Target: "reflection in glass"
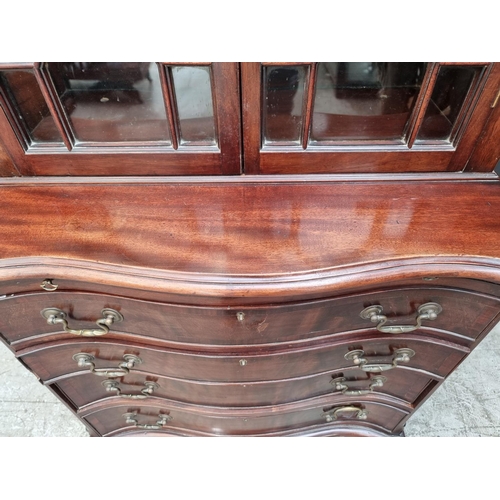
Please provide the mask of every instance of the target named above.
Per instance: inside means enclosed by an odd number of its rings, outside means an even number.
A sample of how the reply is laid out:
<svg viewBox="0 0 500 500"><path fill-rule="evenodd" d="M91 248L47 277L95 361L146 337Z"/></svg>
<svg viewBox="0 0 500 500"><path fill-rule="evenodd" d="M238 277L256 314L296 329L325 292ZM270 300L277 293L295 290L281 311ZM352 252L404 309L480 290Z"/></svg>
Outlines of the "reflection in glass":
<svg viewBox="0 0 500 500"><path fill-rule="evenodd" d="M406 126L416 101L423 79L427 63L391 63L352 62L348 63L319 63L318 66L311 136L311 141L340 140L384 140L399 141L403 140Z"/></svg>
<svg viewBox="0 0 500 500"><path fill-rule="evenodd" d="M0 83L5 92L7 100L9 101L18 119L21 126L32 145L39 143L52 143L63 144L62 139L52 117L36 80L33 70L4 70L0 72Z"/></svg>
<svg viewBox="0 0 500 500"><path fill-rule="evenodd" d="M417 136L417 140L431 140L450 141L453 128L456 122L475 76L480 70L479 68L467 66L444 66L439 69L437 80L421 126Z"/></svg>
<svg viewBox="0 0 500 500"><path fill-rule="evenodd" d="M265 88L263 125L264 123L264 143L272 143L277 142L289 144L299 144L301 140L301 135L303 123L303 102L306 72L306 66L272 66L264 67L264 76Z"/></svg>
<svg viewBox="0 0 500 500"><path fill-rule="evenodd" d="M216 145L216 140L213 105L212 100L212 91L210 79L210 68L206 66L175 66L171 68L174 87L179 127L180 143L186 145Z"/></svg>
<svg viewBox="0 0 500 500"><path fill-rule="evenodd" d="M160 141L164 143L170 143L170 136L159 76L157 68L153 63L98 63L70 62L68 63L48 63L48 69L77 141L86 142Z"/></svg>

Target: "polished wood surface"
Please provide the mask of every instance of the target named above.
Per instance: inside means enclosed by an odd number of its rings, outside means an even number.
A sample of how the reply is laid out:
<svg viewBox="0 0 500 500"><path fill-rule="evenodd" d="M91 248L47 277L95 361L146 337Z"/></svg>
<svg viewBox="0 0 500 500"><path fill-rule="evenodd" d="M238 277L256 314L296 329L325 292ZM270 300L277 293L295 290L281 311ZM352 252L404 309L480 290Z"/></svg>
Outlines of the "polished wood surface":
<svg viewBox="0 0 500 500"><path fill-rule="evenodd" d="M500 158L500 143L497 139L500 135L500 97L497 101L495 95L496 105L477 143L467 166L467 170L472 171L489 171L494 170ZM497 95L500 96L500 88Z"/></svg>
<svg viewBox="0 0 500 500"><path fill-rule="evenodd" d="M10 176L15 175L16 171L14 164L7 151L0 141L0 176ZM0 114L3 114L3 111L0 107Z"/></svg>
<svg viewBox="0 0 500 500"><path fill-rule="evenodd" d="M18 139L13 131L4 111L5 103L0 94L0 177L15 177L19 176L21 171L29 172L26 166L26 160L22 149Z"/></svg>
<svg viewBox="0 0 500 500"><path fill-rule="evenodd" d="M152 381L160 385L148 399L159 397L165 399L210 406L238 407L257 406L269 406L303 400L330 394L340 394L331 383L336 376L345 376L350 390L363 390L369 387L371 380L365 372L355 368L344 368L340 371L332 370L319 374L278 381L262 381L242 384L238 383L211 382L188 380L134 372L120 379L118 383L123 394L141 394L145 381ZM81 374L58 380L56 385L78 409L102 400L118 402L123 398L107 391L102 384L102 378L91 374ZM379 393L413 403L433 380L429 375L402 366L386 374L387 380L381 389L375 389L374 395Z"/></svg>
<svg viewBox="0 0 500 500"><path fill-rule="evenodd" d="M126 424L123 414L132 411L137 411L139 424L154 424L158 419L158 414L163 412L168 414L174 419L164 427L167 434L170 428L176 429L188 435L193 431L198 431L210 435L254 435L265 434L278 431L293 431L305 426L324 425L325 421L324 412L330 407L336 407L335 403L325 406L314 406L313 401L308 407L298 411L290 411L278 412L256 415L255 411L246 413L233 410L229 413L216 414L208 416L188 409L172 409L162 403L153 406L151 402L147 405L122 404L88 414L85 419L104 436L112 431L135 430L130 424ZM390 432L396 430L402 419L408 415L407 411L384 404L372 402L365 402L359 406L368 412L368 424ZM349 413L341 416L331 427L335 427L335 424L358 423ZM344 402L338 400L338 406L342 406Z"/></svg>
<svg viewBox="0 0 500 500"><path fill-rule="evenodd" d="M437 286L431 287L416 286L411 288L397 288L384 292L360 294L343 298L280 305L215 307L203 307L152 302L107 295L55 291L51 293L44 292L0 298L0 306L4 312L0 319L0 332L9 343L16 346L26 339L31 343L43 341L54 336L60 327L48 324L39 312L48 307L55 307L65 312L71 328L96 328L95 321L101 317L101 309L109 308L119 311L125 319L111 326L111 331L147 341L158 339L183 346L192 345L203 345L207 350L226 345L276 345L280 343L309 340L347 331L363 330L371 326L370 322L360 317L361 310L370 305L381 305L391 324L414 324L418 307L429 302L438 303L443 310L434 321L423 321L425 327L449 332L465 339L475 339L497 315L500 307L500 299L494 297L458 290L451 290Z"/></svg>
<svg viewBox="0 0 500 500"><path fill-rule="evenodd" d="M411 150L405 149L390 151L386 151L369 147L361 147L354 151L336 151L332 160L325 162L325 156L328 152L311 147L303 152L290 151L286 153L277 149L272 151L268 148L264 149L261 155L260 163L261 173L268 174L322 174L330 172L343 173L373 173L386 174L394 172L432 172L447 171L453 155L453 151L432 151L415 148Z"/></svg>
<svg viewBox="0 0 500 500"><path fill-rule="evenodd" d="M46 101L67 145L29 145L21 138L4 93L0 97L0 340L97 435L400 435L407 419L459 365L500 319L500 182L491 171L499 150L496 145L498 110L491 107L500 82L500 64L479 63L473 92L464 98L452 144L421 144L417 138L439 65L429 66L420 95L407 112L410 148L403 144L312 145L307 139L315 120L315 63L306 70L313 78L305 82L301 140L294 146L261 145L261 106L260 67L258 63L212 64L212 94L219 147L183 146L178 129L168 154L157 145L73 144L67 120L48 82L44 64L33 66ZM103 308L117 309L124 317L101 338L83 338L65 332L60 324L48 324L39 312L50 306L65 311L70 328L95 328ZM443 307L436 320L424 319L420 328L401 334L381 333L375 322L359 317L365 306L381 305L390 325L415 325L418 307L430 301ZM145 400L121 398L101 384L107 378L119 383L123 394L140 395L146 380L160 385ZM136 410L140 424L154 425L161 410L174 418L162 429L140 429L124 421L123 413ZM162 90L168 95L167 112L172 131L179 125L169 73L162 70ZM115 369L114 375L97 376L72 358L79 352L93 355L97 369ZM116 371L126 353L141 357L142 362L125 374ZM374 373L366 373L346 353L361 348ZM393 353L402 348L414 349L416 355L392 368ZM344 394L331 381L344 376L350 388L362 394ZM375 374L387 377L384 385L365 391ZM353 407L369 411L367 420L357 420ZM328 422L327 413L342 407L337 420Z"/></svg>
<svg viewBox="0 0 500 500"><path fill-rule="evenodd" d="M295 345L291 347L284 345L274 349L252 349L247 346L233 347L229 350L220 349L216 352L205 351L201 346L198 350L175 349L163 347L144 347L139 344L127 343L124 337L109 336L104 340L61 340L36 346L16 353L43 381L53 382L62 377L89 370L78 367L73 355L81 352L94 355L97 368L117 367L125 354L134 354L143 360L138 369L149 374L191 380L210 382L240 383L279 380L307 376L332 370L332 374L344 369L354 368L353 361L345 359L344 354L353 349L363 349L367 356L375 356L390 361L395 350L404 347L411 348L417 353L407 365L442 378L457 366L470 349L452 341L448 336L422 329L420 334L392 336L365 331L316 342L311 345ZM239 362L246 359L246 363Z"/></svg>
<svg viewBox="0 0 500 500"><path fill-rule="evenodd" d="M0 253L4 259L20 260L27 257L75 259L97 264L101 262L118 266L180 272L187 281L197 278L196 274L238 278L245 275L250 285L251 277L284 276L293 281L292 273L313 273L335 270L335 274L345 274L348 266L381 263L388 266L392 259L426 258L434 262L459 262L479 255L493 266L500 260L499 231L500 192L498 182L443 183L439 182L395 182L255 184L250 181L245 183L209 184L111 184L58 184L7 185L2 186L0 230Z"/></svg>

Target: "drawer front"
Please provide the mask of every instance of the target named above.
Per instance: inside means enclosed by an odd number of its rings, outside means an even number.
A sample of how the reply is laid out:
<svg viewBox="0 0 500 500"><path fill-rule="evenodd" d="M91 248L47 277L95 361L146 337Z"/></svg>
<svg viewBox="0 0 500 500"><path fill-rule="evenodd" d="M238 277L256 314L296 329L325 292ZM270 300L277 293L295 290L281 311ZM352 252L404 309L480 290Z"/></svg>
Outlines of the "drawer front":
<svg viewBox="0 0 500 500"><path fill-rule="evenodd" d="M51 347L43 346L21 356L23 360L42 380L46 381L78 372L86 372L88 368L78 366L73 356L82 352L95 358L94 364L97 369L115 368L124 362L124 356L130 354L137 356L143 361L131 369L132 372L137 368L144 372L154 375L209 382L253 382L285 379L323 373L330 370L340 371L355 367L355 360L345 358L347 352L363 350L363 358L370 363L391 363L398 349L410 348L416 353L409 361L401 364L418 370L425 370L442 377L447 375L462 359L468 353L467 349L447 342L421 336L402 335L397 337L384 335L376 339L364 338L274 352L243 351L239 354L214 354L210 355L149 348L120 344L110 344L104 341L70 342Z"/></svg>
<svg viewBox="0 0 500 500"><path fill-rule="evenodd" d="M476 293L437 288L407 288L326 300L285 305L260 307L200 307L159 303L87 293L47 292L10 297L0 300L0 332L13 347L22 340L31 339L31 343L72 336L64 332L61 325L48 324L39 312L48 308L56 308L64 312L69 326L72 330L97 329L96 321L103 318L101 311L107 308L115 310L122 314L124 320L111 324L110 329L124 338L138 337L160 339L177 343L211 345L247 345L288 342L348 331L376 328L371 321L360 317L361 311L371 305L381 305L389 324L415 324L419 306L431 302L437 303L443 308L435 320L423 320L422 325L429 328L444 330L474 339L500 311L500 303L497 299Z"/></svg>
<svg viewBox="0 0 500 500"><path fill-rule="evenodd" d="M401 422L409 413L386 404L371 402L345 402L339 401L335 404L292 411L288 410L282 411L278 408L273 411L241 411L237 410L214 413L208 413L206 408L201 407L188 410L173 409L163 405L126 405L114 406L88 414L84 418L102 435L118 432L137 431L137 430L175 432L189 435L191 431L211 435L257 435L276 432L291 432L314 426L329 426L333 429L340 425L370 425L388 432L393 432L398 429Z"/></svg>
<svg viewBox="0 0 500 500"><path fill-rule="evenodd" d="M223 383L196 381L154 376L144 373L131 373L120 378L113 379L97 376L92 373L74 376L58 381L55 385L77 409L101 400L128 401L139 399L149 400L159 398L181 402L211 406L228 407L262 406L288 403L331 394L346 395L353 399L360 396L353 392L371 390L373 395L386 395L401 399L408 403L414 403L418 397L434 379L420 372L401 367L383 373L385 379L382 386L377 385L380 375L366 373L359 369L347 369L340 372L333 371L299 378L277 381L238 383ZM338 387L339 382L333 382L341 378L345 378L341 385L347 387Z"/></svg>

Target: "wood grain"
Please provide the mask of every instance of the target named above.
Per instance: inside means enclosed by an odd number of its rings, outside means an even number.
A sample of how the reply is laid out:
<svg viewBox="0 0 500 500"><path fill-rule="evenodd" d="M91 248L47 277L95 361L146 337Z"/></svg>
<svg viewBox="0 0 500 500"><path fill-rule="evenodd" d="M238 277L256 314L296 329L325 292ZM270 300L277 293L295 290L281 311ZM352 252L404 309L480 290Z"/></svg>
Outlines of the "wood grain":
<svg viewBox="0 0 500 500"><path fill-rule="evenodd" d="M81 185L5 186L1 188L0 253L3 259L17 259L25 257L49 257L178 272L188 281L202 274L225 276L287 276L291 273L318 272L328 269L399 259L422 257L433 260L460 259L465 256L480 256L498 267L500 260L499 232L500 186L497 182L442 183L367 182L363 183L311 184L207 184Z"/></svg>
<svg viewBox="0 0 500 500"><path fill-rule="evenodd" d="M316 341L310 345L282 346L278 349L267 348L253 349L247 346L233 347L232 351L208 352L200 348L195 350L149 347L127 341L124 335L99 339L69 339L63 336L57 342L48 342L17 352L18 356L44 381L49 383L56 382L59 377L89 372L78 367L72 356L81 352L95 355L97 368L116 368L123 359L123 354L133 354L143 359L138 369L149 374L191 380L210 382L241 383L290 379L322 373L327 370L338 371L353 367L353 362L345 359L344 355L351 349L363 349L367 356L379 356L387 360L397 348L409 347L417 353L409 363L412 368L425 371L430 377L445 377L470 352L469 348L450 341L449 335L423 328L416 334L393 335L376 333L372 330ZM240 359L246 359L246 365L240 365Z"/></svg>
<svg viewBox="0 0 500 500"><path fill-rule="evenodd" d="M10 156L0 141L0 176L10 176L14 175L18 173ZM3 114L3 111L0 107L0 114Z"/></svg>
<svg viewBox="0 0 500 500"><path fill-rule="evenodd" d="M335 394L334 388L331 383L334 377L340 374L348 379L348 386L353 389L366 389L371 382L366 373L354 368L346 368L340 372L333 370L310 376L278 381L270 381L244 384L236 383L217 383L201 382L168 377L153 376L139 371L120 379L120 388L123 394L139 394L146 380L156 382L160 387L154 391L154 396L181 402L210 406L231 407L268 406ZM102 379L92 374L80 374L58 380L57 387L80 409L97 402L123 399L106 391L102 384ZM386 384L376 392L413 403L431 380L428 375L402 367L388 374Z"/></svg>
<svg viewBox="0 0 500 500"><path fill-rule="evenodd" d="M237 414L229 415L199 414L180 409L171 410L166 404L128 405L121 403L120 406L114 406L89 414L84 418L103 435L107 434L118 429L123 430L127 429L136 430L131 425L125 424L124 413L137 410L139 423L154 424L160 412L169 413L174 419L166 426L165 431L169 433L169 428L188 431L192 430L204 432L209 435L256 435L279 431L290 431L297 430L305 426L325 424L324 410L323 406L316 407L279 414L255 415ZM359 406L369 411L369 423L387 431L394 431L409 412L376 402L367 402ZM335 423L340 424L353 423L351 415L344 415ZM340 401L336 402L330 400L330 407L345 406L344 402Z"/></svg>
<svg viewBox="0 0 500 500"><path fill-rule="evenodd" d="M500 158L500 140L497 139L500 137L500 100L491 113L487 123L480 137L477 142L474 150L467 165L467 171L490 171L494 169ZM500 83L498 90L500 94Z"/></svg>
<svg viewBox="0 0 500 500"><path fill-rule="evenodd" d="M49 294L45 291L0 299L0 332L9 343L18 344L24 339L40 342L60 331L60 326L48 325L40 313L44 308L55 307L64 311L72 329L95 328L95 321L102 317L102 308L111 308L118 311L124 316L124 320L111 326L111 332L118 332L128 338L135 337L138 341L149 342L154 339L161 340L177 348L197 348L207 351L220 350L221 346L277 346L281 344L329 338L333 335L348 331L354 334L373 325L360 317L361 310L370 305L381 305L391 324L414 324L419 305L431 302L437 303L444 309L434 321L423 321L425 327L446 331L460 343L473 341L495 317L500 309L500 299L481 294L443 288L438 286L430 287L416 286L409 288L395 288L389 291L358 294L341 298L256 307L242 306L206 307L159 303L107 295L56 291ZM244 313L243 319L237 319L237 313Z"/></svg>
<svg viewBox="0 0 500 500"><path fill-rule="evenodd" d="M426 151L415 147L411 149L396 149L386 151L361 147L357 150L352 147L350 151L333 150L326 147L309 148L303 152L287 151L280 150L272 151L268 148L260 152L260 174L321 174L333 172L338 173L363 173L424 172L434 172L447 171L449 163L453 155L453 150L441 151L436 148Z"/></svg>

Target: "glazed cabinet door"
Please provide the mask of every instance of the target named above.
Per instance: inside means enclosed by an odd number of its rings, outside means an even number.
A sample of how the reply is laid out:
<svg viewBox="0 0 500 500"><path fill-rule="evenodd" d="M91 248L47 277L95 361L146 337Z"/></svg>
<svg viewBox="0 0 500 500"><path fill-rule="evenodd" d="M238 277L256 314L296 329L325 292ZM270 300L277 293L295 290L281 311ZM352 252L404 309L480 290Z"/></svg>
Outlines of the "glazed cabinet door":
<svg viewBox="0 0 500 500"><path fill-rule="evenodd" d="M246 173L275 174L332 173L370 173L463 171L485 124L490 116L500 84L500 66L492 63L366 63L299 63L242 63L243 132ZM492 171L491 161L473 168L477 171ZM491 141L482 148L499 148Z"/></svg>
<svg viewBox="0 0 500 500"><path fill-rule="evenodd" d="M196 175L237 174L241 173L239 71L238 63L68 63L0 64L0 136L21 175Z"/></svg>

